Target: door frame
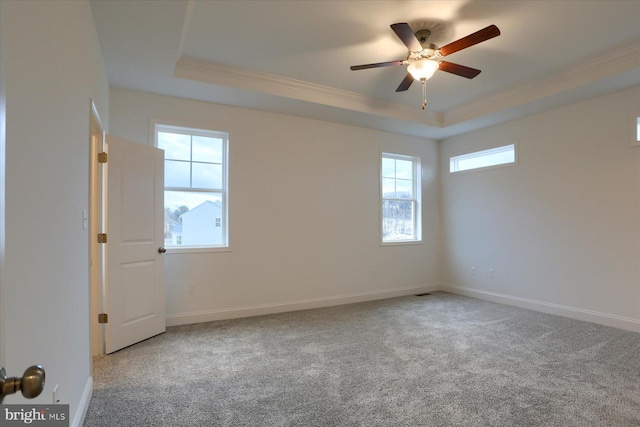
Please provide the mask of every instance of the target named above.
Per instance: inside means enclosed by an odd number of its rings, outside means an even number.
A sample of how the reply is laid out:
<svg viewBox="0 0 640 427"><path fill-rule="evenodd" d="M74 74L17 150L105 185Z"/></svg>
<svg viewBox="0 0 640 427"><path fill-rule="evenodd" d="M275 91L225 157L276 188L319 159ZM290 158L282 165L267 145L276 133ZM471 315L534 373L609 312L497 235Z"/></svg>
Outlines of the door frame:
<svg viewBox="0 0 640 427"><path fill-rule="evenodd" d="M97 243L97 234L104 230L104 167L97 160L98 154L105 150L105 133L97 110L93 100L91 100L90 117L90 136L89 140L90 148L89 171L90 177L89 213L88 213L90 277L89 301L90 307L90 353L91 357L105 354L105 334L104 325L98 323L98 314L104 312L104 278L104 268L105 264L104 255L104 245Z"/></svg>
<svg viewBox="0 0 640 427"><path fill-rule="evenodd" d="M6 72L5 59L6 44L0 43L0 365L6 364L5 343L4 338L6 321L4 317L6 312L4 308L7 300L4 296L5 279L4 281L5 261L5 237L6 233L5 220L5 201L6 147L6 85L5 76ZM1 22L0 28L7 27Z"/></svg>

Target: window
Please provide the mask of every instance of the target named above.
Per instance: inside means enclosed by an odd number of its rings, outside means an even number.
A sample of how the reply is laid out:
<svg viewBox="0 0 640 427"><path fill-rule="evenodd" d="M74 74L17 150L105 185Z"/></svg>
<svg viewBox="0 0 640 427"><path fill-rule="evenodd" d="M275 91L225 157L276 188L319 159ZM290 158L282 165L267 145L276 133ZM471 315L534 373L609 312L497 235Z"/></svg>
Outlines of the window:
<svg viewBox="0 0 640 427"><path fill-rule="evenodd" d="M632 124L633 122L632 133L631 146L634 147L640 147L640 114L632 116Z"/></svg>
<svg viewBox="0 0 640 427"><path fill-rule="evenodd" d="M228 247L227 204L227 171L228 133L156 124L155 129L156 146L165 151L165 189L164 193L165 219L165 246L169 248L174 247Z"/></svg>
<svg viewBox="0 0 640 427"><path fill-rule="evenodd" d="M421 241L421 213L420 200L421 196L420 181L420 158L388 153L382 153L381 178L382 210L382 243L405 243Z"/></svg>
<svg viewBox="0 0 640 427"><path fill-rule="evenodd" d="M481 168L485 168L493 166L515 163L515 144L508 145L480 151L454 156L450 158L450 173L452 173Z"/></svg>

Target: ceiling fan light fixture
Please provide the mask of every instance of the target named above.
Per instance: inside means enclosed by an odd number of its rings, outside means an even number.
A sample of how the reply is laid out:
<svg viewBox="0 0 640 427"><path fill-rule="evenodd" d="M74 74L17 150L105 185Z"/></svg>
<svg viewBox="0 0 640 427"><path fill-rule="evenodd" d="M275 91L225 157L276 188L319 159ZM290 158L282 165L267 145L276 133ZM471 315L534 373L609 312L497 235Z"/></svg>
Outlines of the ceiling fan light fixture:
<svg viewBox="0 0 640 427"><path fill-rule="evenodd" d="M417 81L427 80L432 77L432 76L439 67L439 63L433 60L428 59L424 59L412 63L408 65L407 70Z"/></svg>

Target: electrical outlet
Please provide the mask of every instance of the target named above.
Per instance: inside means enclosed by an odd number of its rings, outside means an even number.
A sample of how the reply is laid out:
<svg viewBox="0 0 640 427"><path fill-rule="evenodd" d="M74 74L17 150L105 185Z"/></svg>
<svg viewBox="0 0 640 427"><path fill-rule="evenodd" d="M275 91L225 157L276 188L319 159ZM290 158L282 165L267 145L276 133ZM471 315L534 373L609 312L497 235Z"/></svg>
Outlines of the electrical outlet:
<svg viewBox="0 0 640 427"><path fill-rule="evenodd" d="M371 277L374 278L378 275L377 274L376 270L371 270Z"/></svg>
<svg viewBox="0 0 640 427"><path fill-rule="evenodd" d="M476 267L474 266L472 267L471 268L471 273L472 275L476 275Z"/></svg>
<svg viewBox="0 0 640 427"><path fill-rule="evenodd" d="M188 287L188 293L195 293L196 289L195 291L195 284L189 284Z"/></svg>
<svg viewBox="0 0 640 427"><path fill-rule="evenodd" d="M494 270L493 268L489 268L488 271L488 276L489 278L493 278L494 276Z"/></svg>

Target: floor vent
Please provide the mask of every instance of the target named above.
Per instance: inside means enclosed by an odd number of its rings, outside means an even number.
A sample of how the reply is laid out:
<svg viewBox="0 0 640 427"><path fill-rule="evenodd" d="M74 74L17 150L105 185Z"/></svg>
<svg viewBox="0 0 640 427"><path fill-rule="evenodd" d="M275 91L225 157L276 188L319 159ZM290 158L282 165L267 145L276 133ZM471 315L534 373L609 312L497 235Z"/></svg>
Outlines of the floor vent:
<svg viewBox="0 0 640 427"><path fill-rule="evenodd" d="M418 294L414 295L419 297L431 295L430 293L420 293L422 294Z"/></svg>

